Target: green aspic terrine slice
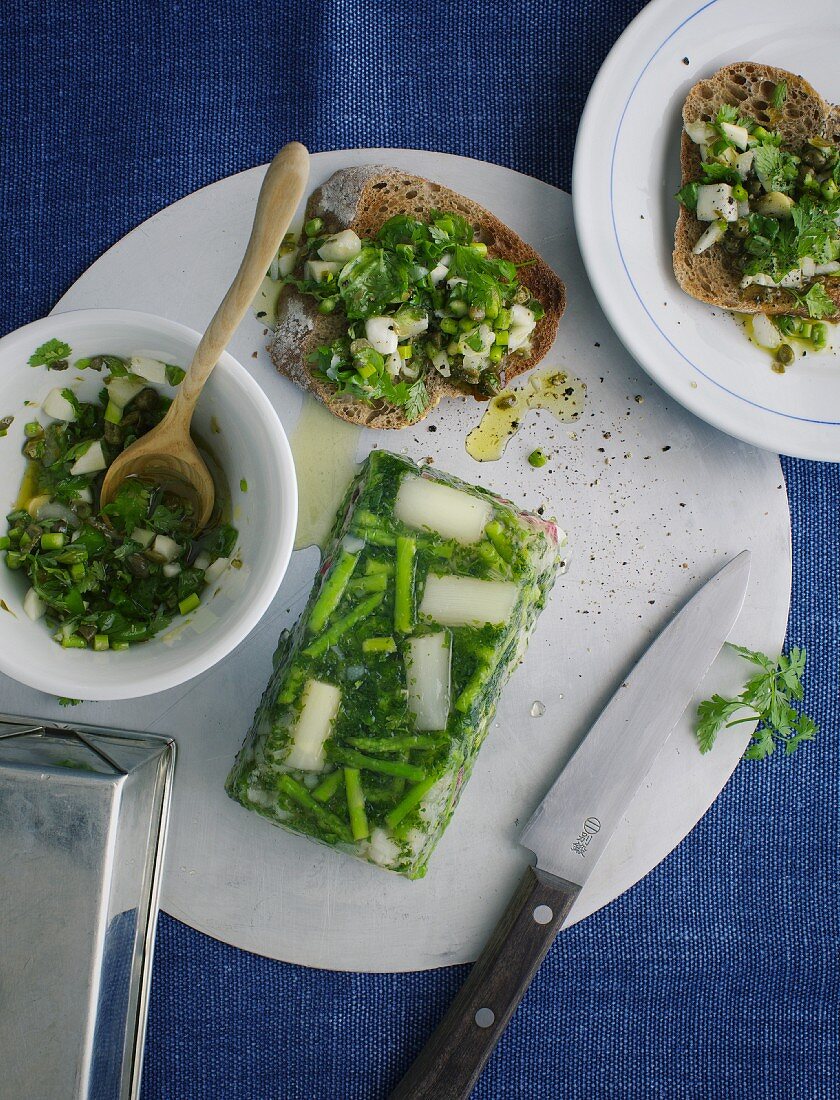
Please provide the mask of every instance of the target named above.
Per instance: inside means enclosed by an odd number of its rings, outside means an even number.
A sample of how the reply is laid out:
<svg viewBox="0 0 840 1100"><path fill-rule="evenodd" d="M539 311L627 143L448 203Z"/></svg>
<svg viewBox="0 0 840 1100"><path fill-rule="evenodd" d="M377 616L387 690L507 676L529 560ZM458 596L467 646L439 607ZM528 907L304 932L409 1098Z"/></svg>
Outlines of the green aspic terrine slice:
<svg viewBox="0 0 840 1100"><path fill-rule="evenodd" d="M340 508L304 613L293 629L280 636L273 673L225 786L230 796L281 826L414 879L424 875L433 849L448 824L492 721L503 686L519 661L562 563L565 535L550 521L521 510L484 489L377 449L367 459Z"/></svg>

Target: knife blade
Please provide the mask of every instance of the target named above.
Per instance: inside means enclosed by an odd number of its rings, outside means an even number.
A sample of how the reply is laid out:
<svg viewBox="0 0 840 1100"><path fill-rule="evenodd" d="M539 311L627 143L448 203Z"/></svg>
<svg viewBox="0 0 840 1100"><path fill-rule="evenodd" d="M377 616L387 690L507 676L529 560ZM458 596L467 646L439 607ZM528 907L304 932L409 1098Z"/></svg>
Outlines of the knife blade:
<svg viewBox="0 0 840 1100"><path fill-rule="evenodd" d="M694 692L722 646L741 610L749 581L750 551L744 550L716 573L686 604L647 649L589 731L522 831L521 843L537 855L536 866L529 866L494 932L443 1019L389 1100L465 1100L577 897Z"/></svg>

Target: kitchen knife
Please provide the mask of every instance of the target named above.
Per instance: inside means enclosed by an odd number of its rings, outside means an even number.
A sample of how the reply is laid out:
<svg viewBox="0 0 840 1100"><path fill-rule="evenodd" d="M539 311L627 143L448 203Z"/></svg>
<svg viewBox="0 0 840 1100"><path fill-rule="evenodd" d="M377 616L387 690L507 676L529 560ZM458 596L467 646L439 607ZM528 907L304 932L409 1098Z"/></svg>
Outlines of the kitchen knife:
<svg viewBox="0 0 840 1100"><path fill-rule="evenodd" d="M391 1095L391 1100L464 1100L468 1095L572 906L658 754L729 633L743 604L750 572L750 552L745 550L712 577L659 634L612 698L524 828L520 842L536 854L536 866L529 866L508 906L454 1002L412 1066Z"/></svg>

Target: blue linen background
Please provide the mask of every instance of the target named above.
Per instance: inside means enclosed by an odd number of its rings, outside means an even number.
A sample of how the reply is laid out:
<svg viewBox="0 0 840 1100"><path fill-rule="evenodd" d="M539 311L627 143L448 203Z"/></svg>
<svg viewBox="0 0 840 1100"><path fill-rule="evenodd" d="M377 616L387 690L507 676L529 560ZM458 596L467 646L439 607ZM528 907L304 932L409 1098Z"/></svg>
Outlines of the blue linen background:
<svg viewBox="0 0 840 1100"><path fill-rule="evenodd" d="M575 129L590 85L610 46L643 4L638 0L368 0L98 0L94 3L6 0L0 72L2 234L0 328L3 333L42 315L95 258L140 221L200 186L267 160L284 141L297 137L315 150L376 144L434 149L495 161L569 189ZM811 655L805 703L824 731L792 760L742 764L709 813L687 839L647 878L600 913L560 936L473 1094L482 1100L818 1098L838 1096L837 834L839 467L783 459L792 515L794 574L788 644L805 644ZM404 975L332 974L269 961L228 948L162 915L155 960L143 1100L371 1100L385 1096L443 1012L467 971L462 967Z"/></svg>

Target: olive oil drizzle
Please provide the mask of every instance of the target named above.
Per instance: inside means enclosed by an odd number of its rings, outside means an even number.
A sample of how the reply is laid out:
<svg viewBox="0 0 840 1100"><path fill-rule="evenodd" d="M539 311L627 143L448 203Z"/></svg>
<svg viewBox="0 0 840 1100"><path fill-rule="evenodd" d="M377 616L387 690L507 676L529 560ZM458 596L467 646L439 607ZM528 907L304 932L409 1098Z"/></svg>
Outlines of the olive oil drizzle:
<svg viewBox="0 0 840 1100"><path fill-rule="evenodd" d="M561 368L549 367L532 373L522 387L506 389L490 400L479 424L467 435L465 444L468 454L478 462L499 460L531 410L546 409L560 422L575 421L582 414L587 384Z"/></svg>

